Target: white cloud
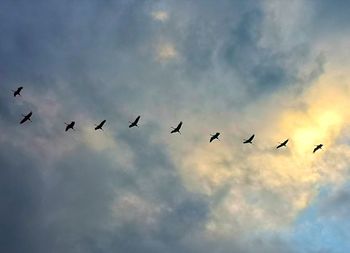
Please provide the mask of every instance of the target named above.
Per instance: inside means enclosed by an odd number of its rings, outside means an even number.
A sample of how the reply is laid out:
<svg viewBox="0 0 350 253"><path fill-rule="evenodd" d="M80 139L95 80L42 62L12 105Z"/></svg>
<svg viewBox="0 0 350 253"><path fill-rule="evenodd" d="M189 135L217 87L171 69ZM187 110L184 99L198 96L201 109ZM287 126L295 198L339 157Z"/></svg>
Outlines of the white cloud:
<svg viewBox="0 0 350 253"><path fill-rule="evenodd" d="M167 61L176 58L178 55L178 53L173 43L169 42L160 42L162 43L158 44L156 51L157 51L157 57L156 57L158 61Z"/></svg>
<svg viewBox="0 0 350 253"><path fill-rule="evenodd" d="M169 17L168 13L165 11L155 11L151 13L153 19L158 21L163 22L167 21Z"/></svg>

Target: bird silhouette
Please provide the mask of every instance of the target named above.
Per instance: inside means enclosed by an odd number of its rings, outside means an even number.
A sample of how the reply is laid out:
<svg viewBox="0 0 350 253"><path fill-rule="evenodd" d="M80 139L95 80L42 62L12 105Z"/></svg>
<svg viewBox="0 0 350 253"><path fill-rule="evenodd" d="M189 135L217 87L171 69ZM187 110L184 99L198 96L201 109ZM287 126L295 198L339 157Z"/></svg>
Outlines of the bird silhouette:
<svg viewBox="0 0 350 253"><path fill-rule="evenodd" d="M102 128L106 122L106 120L104 120L101 122L97 125L96 124L94 129L97 130L102 130L103 132L103 128Z"/></svg>
<svg viewBox="0 0 350 253"><path fill-rule="evenodd" d="M317 150L322 149L323 145L324 144L319 144L314 146L316 147L314 148L313 152L314 154Z"/></svg>
<svg viewBox="0 0 350 253"><path fill-rule="evenodd" d="M217 132L213 135L211 135L210 142L210 143L214 140L216 140L214 139L220 140L219 137L220 133L218 132Z"/></svg>
<svg viewBox="0 0 350 253"><path fill-rule="evenodd" d="M26 115L23 115L22 113L23 118L20 122L20 124L22 124L26 122L27 121L31 121L32 112L30 112Z"/></svg>
<svg viewBox="0 0 350 253"><path fill-rule="evenodd" d="M16 89L18 90L12 90L13 92L13 96L15 97L18 96L16 95L21 96L20 92L22 91L23 87L21 86Z"/></svg>
<svg viewBox="0 0 350 253"><path fill-rule="evenodd" d="M246 143L252 144L253 138L254 140L255 135L253 134L250 138L243 141L244 144L248 144Z"/></svg>
<svg viewBox="0 0 350 253"><path fill-rule="evenodd" d="M276 148L277 149L281 148L282 147L286 147L287 142L288 144L289 139L286 140L278 145Z"/></svg>
<svg viewBox="0 0 350 253"><path fill-rule="evenodd" d="M69 129L76 130L74 129L75 121L72 121L72 122L68 124L68 123L65 122L66 126L65 131L68 131Z"/></svg>
<svg viewBox="0 0 350 253"><path fill-rule="evenodd" d="M137 125L139 121L141 116L139 116L132 122L129 121L130 125L129 124L129 128L136 127L134 126L138 127L138 125Z"/></svg>
<svg viewBox="0 0 350 253"><path fill-rule="evenodd" d="M177 133L181 134L180 130L182 126L182 125L183 124L181 120L180 123L176 126L178 127L173 128L175 127L170 127L174 130L171 131L171 133Z"/></svg>

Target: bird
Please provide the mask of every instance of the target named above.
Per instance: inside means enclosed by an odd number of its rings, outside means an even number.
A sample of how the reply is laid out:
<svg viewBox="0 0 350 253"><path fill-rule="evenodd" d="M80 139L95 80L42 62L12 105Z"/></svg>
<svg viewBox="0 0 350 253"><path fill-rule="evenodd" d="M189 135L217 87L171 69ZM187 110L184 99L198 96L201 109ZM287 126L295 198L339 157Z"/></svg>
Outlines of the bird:
<svg viewBox="0 0 350 253"><path fill-rule="evenodd" d="M214 140L216 140L214 139L220 140L219 137L220 133L218 132L217 132L213 135L211 135L210 142L210 143Z"/></svg>
<svg viewBox="0 0 350 253"><path fill-rule="evenodd" d="M319 144L314 146L316 147L313 149L313 153L315 153L317 150L322 149L323 145L324 144Z"/></svg>
<svg viewBox="0 0 350 253"><path fill-rule="evenodd" d="M20 122L20 124L22 124L29 120L30 121L31 121L32 111L30 111L27 115L23 115L22 113L23 118Z"/></svg>
<svg viewBox="0 0 350 253"><path fill-rule="evenodd" d="M177 133L181 134L180 130L182 126L183 122L181 120L180 122L177 126L176 128L172 127L170 128L174 129L170 132L173 133Z"/></svg>
<svg viewBox="0 0 350 253"><path fill-rule="evenodd" d="M129 124L129 128L136 127L134 126L138 127L138 125L137 125L139 121L141 116L140 115L132 122L129 121L130 125Z"/></svg>
<svg viewBox="0 0 350 253"><path fill-rule="evenodd" d="M102 128L106 122L106 120L103 120L102 122L97 125L96 124L94 129L97 130L102 130L103 132L103 128Z"/></svg>
<svg viewBox="0 0 350 253"><path fill-rule="evenodd" d="M72 122L68 124L68 123L65 122L66 126L65 131L68 131L69 129L76 130L74 129L75 121L72 121Z"/></svg>
<svg viewBox="0 0 350 253"><path fill-rule="evenodd" d="M277 149L281 148L282 147L286 147L287 142L288 144L289 139L286 140L278 145L276 148Z"/></svg>
<svg viewBox="0 0 350 253"><path fill-rule="evenodd" d="M244 145L245 144L249 143L252 144L252 140L254 139L255 135L254 134L248 139L243 141Z"/></svg>
<svg viewBox="0 0 350 253"><path fill-rule="evenodd" d="M13 96L15 97L18 96L16 95L21 96L20 92L22 91L23 87L21 86L16 89L18 90L12 90L13 92Z"/></svg>

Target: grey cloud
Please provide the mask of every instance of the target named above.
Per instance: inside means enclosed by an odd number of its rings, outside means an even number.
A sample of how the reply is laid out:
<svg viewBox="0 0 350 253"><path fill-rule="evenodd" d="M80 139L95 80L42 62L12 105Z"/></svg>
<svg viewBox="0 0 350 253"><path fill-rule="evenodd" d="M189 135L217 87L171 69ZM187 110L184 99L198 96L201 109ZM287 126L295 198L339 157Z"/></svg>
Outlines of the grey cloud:
<svg viewBox="0 0 350 253"><path fill-rule="evenodd" d="M209 0L200 4L196 1L168 2L164 5L170 12L169 22L161 25L153 21L147 12L160 2L138 1L23 1L3 0L0 4L0 81L4 92L0 92L0 121L2 132L0 154L1 237L0 249L4 252L179 252L257 252L288 252L289 244L267 238L264 243L247 246L240 243L240 235L234 235L232 240L213 241L201 235L210 214L211 200L206 196L190 192L184 186L165 144L154 141L168 122L161 118L156 123L153 119L164 115L153 115L152 108L162 108L171 119L190 111L221 108L223 104L226 109L235 105L246 106L239 90L246 90L239 81L247 80L248 90L257 95L292 84L298 76L298 67L284 65L290 51L279 55L272 49L261 50L256 44L261 32L260 23L263 17L255 1L223 1L221 5ZM116 143L122 142L132 151L134 168L129 170L113 160L106 154L93 151L77 140L81 137L82 126L77 122L79 131L71 135L63 135L63 123L76 117L86 118L90 121L107 119L107 127L112 133ZM127 194L131 194L152 205L164 207L157 216L155 227L148 227L135 221L115 220L113 204ZM154 61L153 46L160 37L171 40L184 58L162 65ZM46 140L63 142L52 144L52 149L71 148L57 160L51 160L35 148L32 140L39 137ZM125 123L138 112L142 115L143 130L130 132ZM19 127L20 114L32 109L34 113L33 123ZM10 91L20 83L24 86L24 98L12 99ZM43 112L41 108L52 102L60 104L57 112ZM301 45L298 57L308 50L308 45ZM215 105L199 103L204 98ZM123 153L116 153L114 159L119 160ZM212 68L217 68L215 73L210 72ZM144 115L151 117L149 122Z"/></svg>
<svg viewBox="0 0 350 253"><path fill-rule="evenodd" d="M41 213L41 204L44 187L44 183L42 179L41 174L34 161L24 153L10 145L6 145L0 152L1 169L0 197L1 201L0 214L1 225L2 229L0 230L1 238L1 250L9 252L20 252L28 250L32 252L39 250L40 244L39 231L36 231L35 227L41 226L39 221Z"/></svg>
<svg viewBox="0 0 350 253"><path fill-rule="evenodd" d="M347 188L342 188L333 193L320 203L320 214L323 215L341 220L345 219L345 220L349 218L349 213L348 211L350 207L350 190Z"/></svg>
<svg viewBox="0 0 350 253"><path fill-rule="evenodd" d="M348 32L348 26L346 25L350 20L347 10L350 8L350 4L349 1L343 0L330 1L326 1L322 0L323 1L318 1L314 3L315 12L313 15L314 23L314 32L320 33L328 36L331 34Z"/></svg>
<svg viewBox="0 0 350 253"><path fill-rule="evenodd" d="M157 247L174 251L178 250L179 241L189 233L197 229L205 219L208 211L207 202L203 197L187 192L181 187L181 183L173 172L171 166L157 145L151 145L146 142L142 151L136 151L139 160L136 164L137 174L129 173L112 163L106 155L93 153L82 146L73 152L67 154L51 167L43 167L40 163L25 155L20 149L7 145L8 152L2 152L1 190L2 209L1 207L2 238L3 242L1 248L7 252L20 252L24 250L28 252L107 252L118 249L131 250L137 252L148 250L157 253ZM133 193L145 201L166 207L158 220L156 229L148 230L148 235L144 234L145 228L136 222L126 222L122 220L116 220L112 213L119 210L113 210L113 203L127 193ZM145 164L141 162L149 160L154 155L153 164ZM17 154L21 159L14 159Z"/></svg>

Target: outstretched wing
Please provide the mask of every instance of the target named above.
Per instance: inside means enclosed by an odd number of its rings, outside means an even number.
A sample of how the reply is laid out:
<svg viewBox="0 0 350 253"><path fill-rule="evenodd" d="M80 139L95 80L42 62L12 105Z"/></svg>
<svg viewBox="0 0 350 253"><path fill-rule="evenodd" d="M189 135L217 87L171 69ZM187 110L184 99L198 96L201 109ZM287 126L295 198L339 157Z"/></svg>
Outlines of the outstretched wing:
<svg viewBox="0 0 350 253"><path fill-rule="evenodd" d="M25 116L20 122L20 124L22 124L27 121L27 118Z"/></svg>
<svg viewBox="0 0 350 253"><path fill-rule="evenodd" d="M321 144L317 145L314 149L313 152L314 154L317 150L322 149L323 145Z"/></svg>

